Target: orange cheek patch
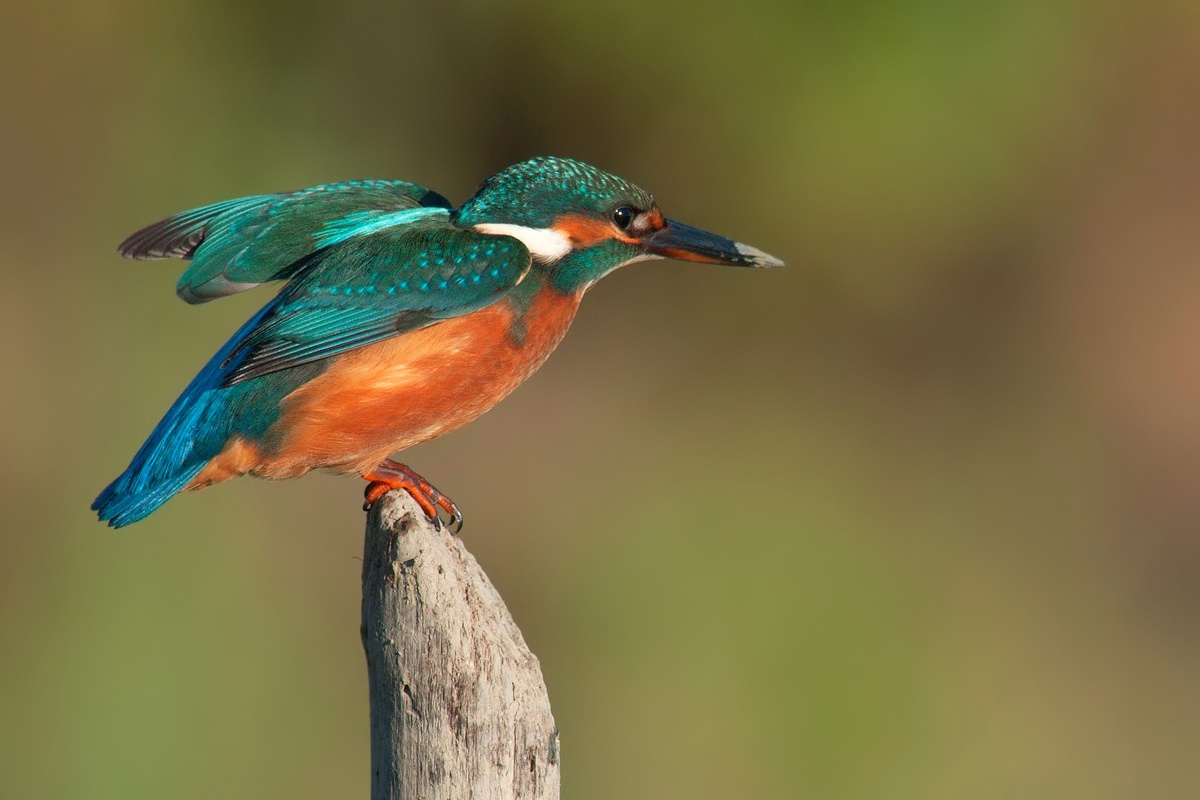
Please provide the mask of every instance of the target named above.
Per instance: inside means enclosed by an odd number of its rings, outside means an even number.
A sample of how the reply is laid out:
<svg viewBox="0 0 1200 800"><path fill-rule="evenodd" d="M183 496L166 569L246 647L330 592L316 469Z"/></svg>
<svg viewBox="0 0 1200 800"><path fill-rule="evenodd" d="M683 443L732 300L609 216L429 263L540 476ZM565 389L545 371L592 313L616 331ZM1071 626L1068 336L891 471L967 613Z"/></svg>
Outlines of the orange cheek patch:
<svg viewBox="0 0 1200 800"><path fill-rule="evenodd" d="M571 240L573 247L577 248L588 247L610 238L621 238L607 222L577 215L564 215L557 218L553 224L554 229L564 234Z"/></svg>
<svg viewBox="0 0 1200 800"><path fill-rule="evenodd" d="M654 208L647 212L639 220L637 235L631 235L617 230L606 221L579 215L564 215L556 218L553 228L568 237L575 248L589 247L607 239L614 239L630 244L639 244L642 236L664 228L667 222L659 209Z"/></svg>

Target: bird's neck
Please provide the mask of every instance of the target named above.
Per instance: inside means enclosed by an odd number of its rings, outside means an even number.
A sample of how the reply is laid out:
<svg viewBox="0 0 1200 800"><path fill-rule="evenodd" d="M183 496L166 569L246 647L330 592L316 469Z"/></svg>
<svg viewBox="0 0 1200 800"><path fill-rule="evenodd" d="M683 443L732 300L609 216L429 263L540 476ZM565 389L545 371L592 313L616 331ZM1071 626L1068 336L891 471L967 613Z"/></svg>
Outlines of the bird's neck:
<svg viewBox="0 0 1200 800"><path fill-rule="evenodd" d="M528 250L533 260L533 271L544 271L548 283L560 292L571 294L584 291L602 277L622 265L646 258L646 254L633 245L615 238L604 236L593 238L588 235L595 232L595 226L586 223L582 226L583 236L574 235L569 226L556 227L550 222L541 227L480 219L468 203L459 213L455 222L486 234L510 236L519 240Z"/></svg>
<svg viewBox="0 0 1200 800"><path fill-rule="evenodd" d="M592 246L575 249L550 264L540 265L535 261L535 269L541 268L545 272L547 282L560 292L580 295L598 280L619 267L645 257L629 246L616 240L605 240Z"/></svg>
<svg viewBox="0 0 1200 800"><path fill-rule="evenodd" d="M523 348L528 346L541 347L545 346L547 355L563 336L573 320L584 290L565 290L554 284L553 275L546 267L536 263L524 280L505 295L505 300L512 312L509 335L513 344Z"/></svg>

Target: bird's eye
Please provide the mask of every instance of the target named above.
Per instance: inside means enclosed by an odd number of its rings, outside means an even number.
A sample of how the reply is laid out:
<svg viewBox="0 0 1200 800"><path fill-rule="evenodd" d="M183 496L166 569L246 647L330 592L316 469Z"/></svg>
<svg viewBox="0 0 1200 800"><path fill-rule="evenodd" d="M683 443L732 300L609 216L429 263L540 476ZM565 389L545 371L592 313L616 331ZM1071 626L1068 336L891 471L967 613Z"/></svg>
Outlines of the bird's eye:
<svg viewBox="0 0 1200 800"><path fill-rule="evenodd" d="M613 223L619 228L623 230L629 227L636 213L634 209L628 206L621 206L614 210L612 217Z"/></svg>

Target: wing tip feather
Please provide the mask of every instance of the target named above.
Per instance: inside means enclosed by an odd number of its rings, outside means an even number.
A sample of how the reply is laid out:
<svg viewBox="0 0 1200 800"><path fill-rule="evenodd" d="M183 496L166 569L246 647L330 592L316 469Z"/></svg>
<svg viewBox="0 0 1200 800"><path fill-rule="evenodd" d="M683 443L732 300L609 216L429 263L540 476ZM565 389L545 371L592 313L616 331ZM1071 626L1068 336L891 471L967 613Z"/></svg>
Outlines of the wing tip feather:
<svg viewBox="0 0 1200 800"><path fill-rule="evenodd" d="M171 258L190 258L203 241L206 234L206 226L197 230L177 217L170 217L138 230L121 242L117 249L122 257L133 260L151 260Z"/></svg>

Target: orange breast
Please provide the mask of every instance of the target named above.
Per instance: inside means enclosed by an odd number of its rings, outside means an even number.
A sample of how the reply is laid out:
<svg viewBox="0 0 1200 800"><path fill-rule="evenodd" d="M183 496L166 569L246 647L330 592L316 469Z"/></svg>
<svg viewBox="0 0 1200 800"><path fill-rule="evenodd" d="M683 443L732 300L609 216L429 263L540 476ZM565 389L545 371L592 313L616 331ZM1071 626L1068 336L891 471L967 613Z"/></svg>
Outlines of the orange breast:
<svg viewBox="0 0 1200 800"><path fill-rule="evenodd" d="M564 335L577 310L581 297L542 289L518 321L518 312L504 299L482 310L349 352L337 358L325 372L284 399L281 413L268 438L279 443L271 453L241 440L233 440L192 484L199 487L247 471L268 478L292 478L317 467L346 472L366 472L393 453L468 424L496 404L539 368Z"/></svg>

